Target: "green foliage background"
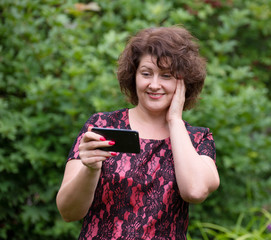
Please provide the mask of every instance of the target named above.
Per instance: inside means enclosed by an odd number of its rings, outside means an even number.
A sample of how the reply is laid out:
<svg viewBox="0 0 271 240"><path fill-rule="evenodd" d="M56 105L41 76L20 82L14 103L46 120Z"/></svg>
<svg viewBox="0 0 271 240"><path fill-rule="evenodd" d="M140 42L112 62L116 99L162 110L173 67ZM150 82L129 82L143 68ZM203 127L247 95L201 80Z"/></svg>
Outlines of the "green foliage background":
<svg viewBox="0 0 271 240"><path fill-rule="evenodd" d="M250 209L262 209L266 212L271 212L271 166L270 162L271 150L271 93L271 2L267 0L244 1L240 0L171 0L120 1L105 0L87 5L88 1L82 1L80 7L75 0L22 0L18 1L2 0L0 6L0 177L0 239L76 239L80 230L80 222L66 223L61 220L56 208L55 197L62 179L67 154L77 134L89 115L95 112L113 110L128 106L119 90L115 72L117 59L124 46L128 36L145 27L182 24L192 32L199 40L202 55L208 59L208 75L202 97L197 108L185 113L185 119L192 124L209 127L214 134L217 150L217 164L221 179L221 185L218 191L213 194L202 204L191 206L191 224L189 236L194 239L202 239L199 222L208 222L231 229L235 224L240 214L248 214L247 224L258 215L251 213ZM271 234L264 230L261 236L265 239ZM256 231L248 227L246 231ZM265 218L264 224L271 219ZM236 239L230 237L222 239Z"/></svg>

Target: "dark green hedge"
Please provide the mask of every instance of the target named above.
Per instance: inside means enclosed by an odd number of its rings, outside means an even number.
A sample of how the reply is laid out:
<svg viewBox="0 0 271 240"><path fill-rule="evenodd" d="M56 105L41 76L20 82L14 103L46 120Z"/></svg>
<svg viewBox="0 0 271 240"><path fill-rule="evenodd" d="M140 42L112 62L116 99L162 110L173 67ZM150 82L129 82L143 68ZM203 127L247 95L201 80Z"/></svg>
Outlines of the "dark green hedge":
<svg viewBox="0 0 271 240"><path fill-rule="evenodd" d="M68 152L76 135L89 115L95 112L117 109L128 106L119 90L115 72L117 59L124 46L128 36L145 27L184 24L200 41L201 51L208 61L208 75L200 103L196 109L185 113L185 119L194 125L208 126L214 134L217 148L217 164L221 178L221 187L203 204L191 207L191 219L211 222L225 226L234 225L239 214L255 207L270 211L271 175L271 136L270 72L271 68L271 2L266 0L242 1L203 0L195 1L176 0L172 1L159 0L135 1L122 0L116 1L107 0L78 5L77 1L35 0L23 0L17 1L1 0L0 8L0 150L0 239L75 239L80 231L80 223L66 223L61 220L55 205L55 197L61 181ZM191 235L197 236L197 228L191 227Z"/></svg>

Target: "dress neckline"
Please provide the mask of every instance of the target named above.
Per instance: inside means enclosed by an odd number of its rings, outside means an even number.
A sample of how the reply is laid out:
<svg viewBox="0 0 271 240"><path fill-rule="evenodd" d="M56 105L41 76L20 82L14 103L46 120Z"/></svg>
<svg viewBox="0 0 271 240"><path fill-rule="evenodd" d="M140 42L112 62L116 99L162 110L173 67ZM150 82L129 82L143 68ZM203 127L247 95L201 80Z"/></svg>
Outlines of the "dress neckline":
<svg viewBox="0 0 271 240"><path fill-rule="evenodd" d="M160 142L169 141L170 139L170 137L169 137L162 139L156 139L148 138L144 138L138 137L141 139L139 140L146 141ZM131 130L134 130L131 127L129 117L129 108L125 108L126 120L127 128Z"/></svg>

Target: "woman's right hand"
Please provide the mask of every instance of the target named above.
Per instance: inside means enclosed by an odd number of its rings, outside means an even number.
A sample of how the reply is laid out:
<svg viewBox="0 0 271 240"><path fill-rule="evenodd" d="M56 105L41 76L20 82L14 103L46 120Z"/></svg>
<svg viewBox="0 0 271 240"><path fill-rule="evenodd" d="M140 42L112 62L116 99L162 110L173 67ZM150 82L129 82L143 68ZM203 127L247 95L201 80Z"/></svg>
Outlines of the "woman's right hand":
<svg viewBox="0 0 271 240"><path fill-rule="evenodd" d="M115 144L114 141L107 140L102 136L91 131L92 127L90 126L87 131L82 138L79 145L79 155L81 160L84 165L93 170L97 170L101 169L103 161L112 156L115 156L115 154L116 153L107 151L101 150L98 148L105 147L109 147Z"/></svg>

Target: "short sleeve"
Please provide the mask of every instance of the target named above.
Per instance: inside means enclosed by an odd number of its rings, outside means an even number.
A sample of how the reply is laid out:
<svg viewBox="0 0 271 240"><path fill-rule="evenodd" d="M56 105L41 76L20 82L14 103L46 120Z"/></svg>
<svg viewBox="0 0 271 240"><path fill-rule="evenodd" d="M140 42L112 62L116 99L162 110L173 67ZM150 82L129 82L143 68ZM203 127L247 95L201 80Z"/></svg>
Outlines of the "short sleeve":
<svg viewBox="0 0 271 240"><path fill-rule="evenodd" d="M203 129L205 130L201 135L202 137L198 144L196 148L196 152L197 151L199 155L205 155L211 157L215 162L216 160L216 152L215 143L214 141L212 132L207 128Z"/></svg>
<svg viewBox="0 0 271 240"><path fill-rule="evenodd" d="M79 154L79 148L80 142L82 138L87 131L89 126L91 125L95 127L105 127L122 128L126 128L128 123L128 109L126 108L124 109L123 109L111 112L99 112L92 115L86 122L79 133L73 144L71 149L70 150L67 160L68 161L72 159L80 159Z"/></svg>
<svg viewBox="0 0 271 240"><path fill-rule="evenodd" d="M89 126L91 125L95 126L96 121L97 123L98 114L94 114L88 119L80 131L75 140L71 148L68 156L67 161L74 159L80 159L79 154L79 145L82 138L87 131Z"/></svg>

